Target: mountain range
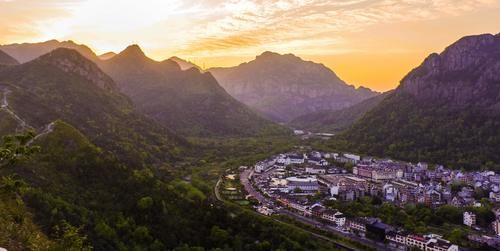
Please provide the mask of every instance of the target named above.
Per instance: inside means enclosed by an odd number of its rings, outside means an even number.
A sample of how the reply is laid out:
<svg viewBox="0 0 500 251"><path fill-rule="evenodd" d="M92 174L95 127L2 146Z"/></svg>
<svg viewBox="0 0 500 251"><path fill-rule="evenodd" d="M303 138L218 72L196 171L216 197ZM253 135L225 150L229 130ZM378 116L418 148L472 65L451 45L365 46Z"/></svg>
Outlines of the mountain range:
<svg viewBox="0 0 500 251"><path fill-rule="evenodd" d="M235 98L276 121L283 122L288 122L302 115L325 110L339 110L379 94L366 88L361 87L357 89L347 84L336 75L333 71L321 64L303 60L292 54L281 55L273 52L265 52L252 61L228 68L214 68L208 69L225 89Z"/></svg>
<svg viewBox="0 0 500 251"><path fill-rule="evenodd" d="M137 111L130 99L119 91L115 82L94 63L73 49L59 48L48 53L36 59L23 64L0 68L0 91L2 91L2 110L11 114L2 118L0 124L11 124L10 130L34 128L42 131L56 121L61 120L69 123L89 137L92 142L132 164L142 165L142 163L165 162L173 159L182 140L163 127L157 125ZM5 132L10 129L4 126ZM18 121L14 125L11 121Z"/></svg>
<svg viewBox="0 0 500 251"><path fill-rule="evenodd" d="M210 74L200 72L197 67L189 67L184 71L179 64L185 67L192 64L175 57L171 59L158 62L147 57L137 45L130 46L119 54L108 53L98 56L87 46L77 44L71 41L60 42L55 39L41 43L29 43L6 45L0 46L5 51L14 58L23 63L36 58L57 48L69 48L75 50L88 59L94 62L108 75L113 79L118 90L128 96L132 101L137 109L161 126L187 136L252 136L269 133L285 133L285 129L268 121L233 98L224 90Z"/></svg>
<svg viewBox="0 0 500 251"><path fill-rule="evenodd" d="M210 73L204 73L193 67L184 70L174 61L170 59L158 62L147 57L138 45L132 45L117 55L107 60L99 62L100 67L114 79L123 93L129 96L141 111L162 125L184 135L209 136L247 136L286 131L282 128L263 118L230 96L217 82Z"/></svg>
<svg viewBox="0 0 500 251"><path fill-rule="evenodd" d="M448 47L440 54L433 53L425 59L423 63L405 76L397 89L362 117L342 134L331 142L334 146L380 156L391 156L398 159L446 164L451 167L474 169L485 168L500 170L500 156L497 151L500 147L500 59L500 35L486 34L464 37Z"/></svg>

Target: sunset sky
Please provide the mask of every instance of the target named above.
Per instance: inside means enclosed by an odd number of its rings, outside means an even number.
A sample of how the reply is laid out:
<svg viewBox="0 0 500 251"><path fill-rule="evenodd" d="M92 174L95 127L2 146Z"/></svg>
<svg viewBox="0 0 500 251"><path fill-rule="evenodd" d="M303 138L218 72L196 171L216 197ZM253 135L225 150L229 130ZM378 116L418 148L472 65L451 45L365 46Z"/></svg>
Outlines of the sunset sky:
<svg viewBox="0 0 500 251"><path fill-rule="evenodd" d="M160 60L175 55L192 61L207 68L214 66L230 66L251 60L257 55L267 50L282 53L293 53L306 59L322 63L333 69L342 79L357 86L362 85L378 90L387 90L395 87L403 76L422 61L430 52L440 52L448 45L464 35L500 32L500 0L408 0L404 1L388 0L281 0L277 1L257 0L139 0L0 0L0 44L20 42L38 42L51 39L70 40L88 45L98 53L121 50L131 43L139 43L149 57Z"/></svg>

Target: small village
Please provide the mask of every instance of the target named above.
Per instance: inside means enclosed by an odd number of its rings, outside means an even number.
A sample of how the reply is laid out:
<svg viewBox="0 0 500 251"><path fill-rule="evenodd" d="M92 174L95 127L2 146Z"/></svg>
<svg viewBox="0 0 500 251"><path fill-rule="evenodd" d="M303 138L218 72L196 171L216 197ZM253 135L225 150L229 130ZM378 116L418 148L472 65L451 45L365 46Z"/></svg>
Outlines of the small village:
<svg viewBox="0 0 500 251"><path fill-rule="evenodd" d="M432 251L457 250L461 249L440 235L431 233L423 234L413 233L403 228L384 223L381 219L373 217L348 217L338 209L329 207L330 201L349 202L364 197L374 197L402 208L410 204L421 204L431 208L435 208L446 205L464 209L463 216L463 224L475 234L468 234L468 241L484 246L495 248L500 247L500 210L498 206L500 199L500 175L492 171L478 171L470 172L448 169L442 166L423 163L411 163L387 159L380 159L347 153L341 153L310 151L299 151L280 154L258 162L252 167L240 167L239 177L244 195L245 199L254 202L256 211L265 215L284 214L318 227L328 228L342 235L360 240L374 241L392 250L404 250L413 248ZM487 227L477 225L474 210L467 210L481 207L486 202L495 205L492 211L495 217ZM230 188L226 193L235 193L236 188Z"/></svg>

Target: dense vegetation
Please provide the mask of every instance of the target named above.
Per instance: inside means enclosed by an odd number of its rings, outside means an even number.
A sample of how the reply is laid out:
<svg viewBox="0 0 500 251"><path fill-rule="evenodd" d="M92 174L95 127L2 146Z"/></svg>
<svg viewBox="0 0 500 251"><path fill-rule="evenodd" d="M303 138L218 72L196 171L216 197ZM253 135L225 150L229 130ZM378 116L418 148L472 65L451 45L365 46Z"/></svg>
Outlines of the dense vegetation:
<svg viewBox="0 0 500 251"><path fill-rule="evenodd" d="M229 250L333 250L330 244L321 242L299 229L257 216L252 212L221 204L212 198L213 185L206 181L213 178L196 168L188 181L178 179L174 168L140 168L124 165L117 159L94 145L81 133L69 124L58 121L53 132L38 140L41 150L30 159L0 168L0 174L5 177L9 176L23 184L22 189L16 190L20 208L9 206L9 210L25 215L23 219L33 220L23 224L23 228L29 228L24 241L18 244L27 249L47 250L55 247L64 246L63 250L81 250L92 248L96 250L214 250L218 248ZM215 164L210 161L217 158L214 154L203 155L199 153L190 161L202 164L208 167ZM211 139L211 143L205 142L211 149L222 148L222 152L235 147L230 144L225 147ZM226 156L222 155L221 160L225 158L229 161L234 154L228 151ZM258 145L248 140L247 151ZM230 162L230 164L246 164L245 158L241 158L241 162ZM6 242L0 242L0 246L13 247ZM246 156L246 152L239 152L239 156ZM32 239L36 236L41 236L39 240ZM250 151L258 152L255 147ZM263 147L269 143L262 142Z"/></svg>
<svg viewBox="0 0 500 251"><path fill-rule="evenodd" d="M129 99L117 91L112 80L99 70L97 66L76 52L68 49L59 49L49 54L25 64L9 67L0 71L0 92L5 89L11 90L7 97L10 108L30 126L41 129L57 119L62 119L72 124L84 133L100 147L114 153L123 160L134 165L140 165L144 163L169 161L175 159L186 142L177 137L167 130L153 123L137 112ZM6 125L12 118L6 117L0 117L0 125L12 128Z"/></svg>
<svg viewBox="0 0 500 251"><path fill-rule="evenodd" d="M402 160L427 162L443 164L453 168L500 170L500 156L497 151L500 147L500 122L497 117L487 114L483 111L468 109L452 112L445 106L436 106L419 103L411 96L403 93L398 93L387 98L378 106L364 116L350 128L331 141L326 143L322 147L332 148L384 157L387 156Z"/></svg>
<svg viewBox="0 0 500 251"><path fill-rule="evenodd" d="M131 98L138 109L163 126L183 135L204 137L223 136L239 136L244 137L262 135L282 135L287 133L286 129L263 118L229 95L217 82L210 73L203 73L194 67L183 72L176 63L170 60L159 62L147 58L138 46L134 45L129 47L119 54L110 59L99 63L100 67L113 78L122 91Z"/></svg>
<svg viewBox="0 0 500 251"><path fill-rule="evenodd" d="M363 197L351 202L328 201L326 204L341 211L348 217L379 217L383 222L394 226L398 226L415 233L426 234L430 232L441 234L451 241L462 246L467 246L466 234L471 231L462 225L463 218L462 216L464 211L471 211L475 213L477 217L477 224L485 228L489 227L491 222L495 217L492 211L492 206L488 200L481 200L482 207L459 208L448 205L444 205L434 209L423 204L411 204L403 208L389 202L382 202L379 198Z"/></svg>

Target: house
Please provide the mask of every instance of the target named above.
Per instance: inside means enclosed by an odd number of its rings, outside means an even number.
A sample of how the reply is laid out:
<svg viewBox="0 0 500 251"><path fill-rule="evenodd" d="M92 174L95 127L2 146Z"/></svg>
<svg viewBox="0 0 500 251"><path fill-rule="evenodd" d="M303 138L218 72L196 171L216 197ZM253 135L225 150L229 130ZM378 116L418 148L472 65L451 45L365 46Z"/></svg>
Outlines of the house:
<svg viewBox="0 0 500 251"><path fill-rule="evenodd" d="M474 213L470 212L464 212L463 215L463 224L468 226L471 227L471 226L476 224L476 215Z"/></svg>

